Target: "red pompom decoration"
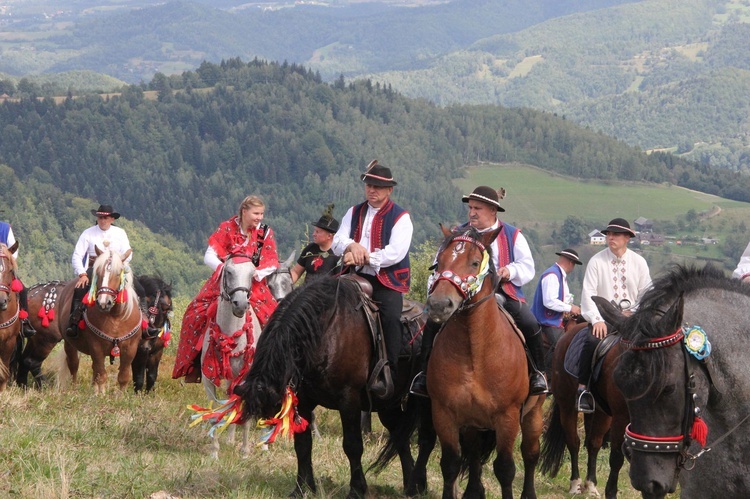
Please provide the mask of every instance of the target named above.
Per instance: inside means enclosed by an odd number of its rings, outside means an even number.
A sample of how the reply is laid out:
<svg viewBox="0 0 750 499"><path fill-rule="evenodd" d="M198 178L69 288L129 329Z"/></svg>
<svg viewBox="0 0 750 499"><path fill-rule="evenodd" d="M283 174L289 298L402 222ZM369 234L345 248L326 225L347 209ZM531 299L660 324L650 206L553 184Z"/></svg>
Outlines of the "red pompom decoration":
<svg viewBox="0 0 750 499"><path fill-rule="evenodd" d="M22 291L23 290L23 286L22 282L18 279L14 278L11 284L11 291L17 293Z"/></svg>
<svg viewBox="0 0 750 499"><path fill-rule="evenodd" d="M24 320L28 318L29 316L28 312L25 310L20 310L19 313L19 318L22 320Z"/></svg>
<svg viewBox="0 0 750 499"><path fill-rule="evenodd" d="M44 328L49 327L50 323L50 322L47 316L44 316L42 319L41 324Z"/></svg>
<svg viewBox="0 0 750 499"><path fill-rule="evenodd" d="M705 422L702 418L696 416L694 420L693 425L691 432L691 438L697 442L702 446L700 447L705 447L707 440L708 428Z"/></svg>
<svg viewBox="0 0 750 499"><path fill-rule="evenodd" d="M78 324L78 326L79 330L83 330L86 328L86 324L84 320L82 319L81 319Z"/></svg>
<svg viewBox="0 0 750 499"><path fill-rule="evenodd" d="M141 325L141 329L146 330L148 327L148 322L144 319L142 319Z"/></svg>
<svg viewBox="0 0 750 499"><path fill-rule="evenodd" d="M118 294L117 299L116 298L117 303L126 303L128 299L128 293L126 289L122 289Z"/></svg>
<svg viewBox="0 0 750 499"><path fill-rule="evenodd" d="M119 357L120 355L120 350L119 346L115 344L115 346L111 349L110 356L113 357Z"/></svg>
<svg viewBox="0 0 750 499"><path fill-rule="evenodd" d="M50 321L54 320L55 316L55 311L56 310L52 309L47 312L47 317L48 317Z"/></svg>
<svg viewBox="0 0 750 499"><path fill-rule="evenodd" d="M45 318L47 315L46 311L44 307L40 307L38 311L37 316L40 318Z"/></svg>

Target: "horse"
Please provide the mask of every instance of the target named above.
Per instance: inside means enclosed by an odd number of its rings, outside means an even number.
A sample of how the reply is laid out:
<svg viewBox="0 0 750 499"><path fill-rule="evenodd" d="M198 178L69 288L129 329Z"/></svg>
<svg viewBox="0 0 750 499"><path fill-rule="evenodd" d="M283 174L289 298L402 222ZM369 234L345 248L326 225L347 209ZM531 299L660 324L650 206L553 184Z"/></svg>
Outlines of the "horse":
<svg viewBox="0 0 750 499"><path fill-rule="evenodd" d="M135 393L139 393L144 387L147 393L152 390L158 375L158 369L163 353L171 338L172 286L159 277L155 276L137 276L136 280L144 290L145 307L144 314L146 318L147 326L143 331L135 358L132 363L132 369Z"/></svg>
<svg viewBox="0 0 750 499"><path fill-rule="evenodd" d="M443 325L435 340L427 371L427 384L432 406L432 421L442 449L440 465L443 478L443 498L457 497L457 477L468 470L468 482L464 497L484 497L484 487L481 480L482 467L495 449L497 454L493 468L501 487L503 499L512 497L512 483L515 472L513 453L514 443L520 427L522 434L521 450L525 467L522 497L535 498L534 473L539 456L539 440L542 430L542 406L545 396L529 396L528 366L521 333L516 328L509 315L499 308L495 299L496 275L493 269L490 246L502 229L481 234L471 227L452 232L440 225L445 238L438 251L434 279L429 293L426 307L432 320Z"/></svg>
<svg viewBox="0 0 750 499"><path fill-rule="evenodd" d="M225 379L231 382L229 393L235 381L240 380L252 362L258 340L261 336L261 327L249 302L251 286L256 268L249 257L229 254L221 271L220 286L220 295L215 306L215 318L211 307L208 313L210 319L203 340L201 355L202 379L203 386L210 401L221 404L217 397L216 387ZM241 423L243 434L242 457L248 457L252 448L249 439L250 425ZM211 457L218 458L219 446L218 433L211 432L212 438ZM233 423L229 430L229 441L233 441L236 427Z"/></svg>
<svg viewBox="0 0 750 499"><path fill-rule="evenodd" d="M362 465L363 442L360 415L363 410L376 410L389 436L376 461L368 470L380 471L396 454L400 458L404 487L410 496L425 490L426 480L419 483L410 483L414 462L410 450L409 438L413 422L418 415L415 404L408 400L405 412L401 407L402 400L407 393L410 381L418 369L414 354L401 356L394 385L394 395L386 400L373 399L367 389L374 349L359 284L348 278L322 276L296 289L280 303L268 322L258 343L253 365L235 392L243 397L245 418L269 418L278 413L283 399L289 399L289 391L295 391L297 416L309 421L316 406L322 406L339 412L343 431L343 448L350 465L349 498L364 497L368 485ZM308 424L303 431L294 433L294 445L297 461L296 486L290 495L298 497L317 489L312 464L312 429Z"/></svg>
<svg viewBox="0 0 750 499"><path fill-rule="evenodd" d="M20 315L21 311L18 295L21 285L16 276L18 268L14 256L19 246L18 240L10 247L0 243L0 393L5 389L11 375L11 360L19 344L22 340Z"/></svg>
<svg viewBox="0 0 750 499"><path fill-rule="evenodd" d="M750 476L747 472L747 457L750 453L750 409L747 402L750 395L750 357L747 347L747 333L750 329L750 288L739 280L726 278L721 270L708 266L701 268L676 266L655 280L642 298L638 311L626 318L612 305L598 298L594 299L605 320L617 325L626 348L614 372L614 380L624 395L632 419L625 432L625 455L630 461L630 481L645 498L661 498L675 490L678 480L682 497L750 497Z"/></svg>
<svg viewBox="0 0 750 499"><path fill-rule="evenodd" d="M543 435L540 470L554 478L559 472L566 446L570 455L571 469L569 494L588 494L598 496L596 472L597 456L609 433L611 440L609 460L609 474L605 489L605 497L612 498L617 497L617 483L624 460L622 446L625 429L629 421L629 414L623 395L613 382L613 372L623 349L618 335L611 335L612 345L601 360L600 374L592 384L591 389L596 401L596 411L592 414L584 414L585 442L588 456L586 478L582 485L579 472L578 459L580 440L578 433L578 414L576 403L578 380L565 369L565 357L577 333L588 325L584 322L576 324L572 322L558 342L553 355L550 380L553 398L547 414L547 427Z"/></svg>
<svg viewBox="0 0 750 499"><path fill-rule="evenodd" d="M294 266L296 253L293 251L286 261L282 262L279 267L272 273L266 277L266 282L271 293L276 300L279 301L289 294L293 290L294 286L290 270Z"/></svg>

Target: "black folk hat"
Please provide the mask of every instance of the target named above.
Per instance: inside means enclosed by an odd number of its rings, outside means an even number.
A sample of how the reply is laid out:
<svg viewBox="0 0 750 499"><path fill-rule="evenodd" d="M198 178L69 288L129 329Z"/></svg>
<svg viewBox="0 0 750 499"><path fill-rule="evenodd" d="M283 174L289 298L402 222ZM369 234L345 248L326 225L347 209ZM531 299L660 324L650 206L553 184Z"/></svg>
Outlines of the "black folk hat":
<svg viewBox="0 0 750 499"><path fill-rule="evenodd" d="M629 223L625 219L621 218L615 218L610 221L606 229L602 230L601 232L606 235L608 233L624 233L629 235L632 237L636 236L635 232L631 229Z"/></svg>
<svg viewBox="0 0 750 499"><path fill-rule="evenodd" d="M312 225L319 228L331 233L335 234L339 228L339 223L333 216L333 212L334 204L328 204L322 215L317 222L313 223Z"/></svg>
<svg viewBox="0 0 750 499"><path fill-rule="evenodd" d="M470 194L462 196L462 202L467 203L471 200L474 200L486 203L496 208L499 212L503 212L506 210L499 205L499 200L505 197L505 189L496 190L488 186L479 186Z"/></svg>
<svg viewBox="0 0 750 499"><path fill-rule="evenodd" d="M389 168L379 164L377 160L373 160L368 166L365 173L361 175L361 180L367 184L382 187L392 187L397 185L397 183L393 178L391 171Z"/></svg>
<svg viewBox="0 0 750 499"><path fill-rule="evenodd" d="M119 212L115 212L111 205L101 205L95 210L91 210L92 215L99 217L102 216L111 216L115 219L121 218Z"/></svg>
<svg viewBox="0 0 750 499"><path fill-rule="evenodd" d="M575 250L571 249L564 249L556 253L556 255L564 257L570 260L576 265L582 265L582 261L580 259L578 254Z"/></svg>

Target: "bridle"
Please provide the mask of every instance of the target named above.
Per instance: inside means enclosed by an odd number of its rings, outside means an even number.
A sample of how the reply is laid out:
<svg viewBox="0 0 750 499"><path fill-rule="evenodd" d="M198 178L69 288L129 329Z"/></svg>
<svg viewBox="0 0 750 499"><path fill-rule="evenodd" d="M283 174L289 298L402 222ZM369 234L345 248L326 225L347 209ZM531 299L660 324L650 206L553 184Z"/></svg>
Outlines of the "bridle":
<svg viewBox="0 0 750 499"><path fill-rule="evenodd" d="M225 301L231 301L231 297L238 291L242 291L250 295L250 288L242 286L238 286L234 288L228 290L226 287L226 282L224 272L225 272L226 264L230 260L235 260L239 263L252 262L251 258L241 255L231 255L225 260L225 264L222 270L221 287L220 294L221 298Z"/></svg>
<svg viewBox="0 0 750 499"><path fill-rule="evenodd" d="M147 307L147 321L149 327L144 330L144 338L153 338L159 335L159 329L153 329L156 328L161 328L165 325L169 325L169 315L171 306L162 306L160 302L162 290L158 289L152 306ZM157 326L156 322L160 312L165 315L163 323ZM168 296L165 292L165 297L169 297Z"/></svg>
<svg viewBox="0 0 750 499"><path fill-rule="evenodd" d="M707 428L701 417L701 411L696 402L697 398L694 366L698 362L707 369L709 381L713 386L710 371L705 362L711 351L711 344L705 336L705 332L698 326L682 326L672 334L637 345L623 338L621 342L628 350L639 351L655 350L680 345L683 356L685 369L685 406L683 419L681 425L683 434L675 436L652 436L640 434L633 431L630 424L626 427L623 448L649 453L680 453L676 474L682 468L689 470L694 468L696 459L710 451L749 418L749 414L722 436L715 440L710 446L706 446ZM701 449L695 456L689 452L690 445L695 439L701 445ZM690 344L693 333L702 337L703 341L696 347Z"/></svg>
<svg viewBox="0 0 750 499"><path fill-rule="evenodd" d="M453 238L450 242L460 242L472 244L478 247L483 255L482 263L477 274L470 274L462 276L450 270L445 270L439 273L436 268L433 274L434 279L428 293L430 295L440 281L446 281L456 288L462 298L462 303L457 310L463 310L477 305L492 295L470 304L471 299L481 290L485 279L489 275L494 276L490 256L484 244L480 241L465 234ZM438 256L447 248L446 246L439 251ZM453 252L457 252L456 247Z"/></svg>

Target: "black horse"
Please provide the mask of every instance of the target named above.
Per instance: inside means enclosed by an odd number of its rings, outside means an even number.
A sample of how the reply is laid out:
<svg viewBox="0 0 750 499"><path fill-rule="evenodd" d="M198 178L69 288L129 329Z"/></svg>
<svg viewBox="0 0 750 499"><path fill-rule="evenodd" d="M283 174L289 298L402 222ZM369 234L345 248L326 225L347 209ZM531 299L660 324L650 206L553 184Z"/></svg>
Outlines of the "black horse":
<svg viewBox="0 0 750 499"><path fill-rule="evenodd" d="M388 439L371 469L379 472L395 455L399 456L403 473L403 484L409 494L421 493L425 488L424 473L419 483L409 482L414 466L408 435L418 412L416 404L409 401L403 411L401 405L418 365L416 352L410 357L402 357L395 381L395 395L386 401L373 400L367 389L373 354L373 344L357 283L347 279L338 279L325 276L295 290L280 302L259 340L251 369L236 391L245 399L245 417L269 418L278 412L287 387L292 387L298 398L297 413L309 421L315 406L321 406L339 411L343 430L343 447L350 464L350 491L348 497L364 497L367 487L361 460L363 445L360 415L362 410L375 410L389 433ZM309 425L306 430L293 436L298 465L296 486L292 494L298 496L316 489L312 465L312 433Z"/></svg>
<svg viewBox="0 0 750 499"><path fill-rule="evenodd" d="M136 355L132 363L134 389L137 394L144 388L148 392L153 388L157 378L159 365L164 351L168 344L171 334L172 294L172 286L159 277L146 275L137 277L135 286L139 296L147 326L143 331Z"/></svg>

